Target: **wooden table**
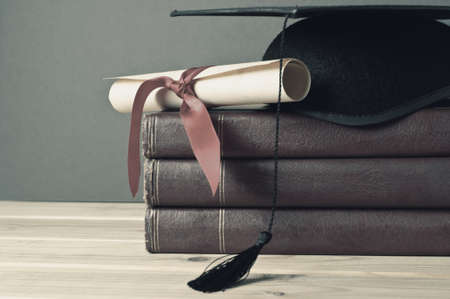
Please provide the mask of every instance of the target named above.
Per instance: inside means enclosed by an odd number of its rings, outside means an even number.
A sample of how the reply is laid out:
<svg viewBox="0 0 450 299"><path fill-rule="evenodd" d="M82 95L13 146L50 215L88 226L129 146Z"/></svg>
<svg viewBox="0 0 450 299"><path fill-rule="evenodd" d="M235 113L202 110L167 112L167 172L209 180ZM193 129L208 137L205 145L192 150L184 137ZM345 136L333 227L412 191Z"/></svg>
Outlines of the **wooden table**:
<svg viewBox="0 0 450 299"><path fill-rule="evenodd" d="M0 201L0 298L202 298L206 297L223 298L406 298L450 298L450 257L388 257L354 256L260 256L249 277L241 287L214 294L201 294L187 287L185 283L200 273L207 261L217 256L211 255L159 254L151 255L146 252L144 244L144 203L76 203L16 202Z"/></svg>

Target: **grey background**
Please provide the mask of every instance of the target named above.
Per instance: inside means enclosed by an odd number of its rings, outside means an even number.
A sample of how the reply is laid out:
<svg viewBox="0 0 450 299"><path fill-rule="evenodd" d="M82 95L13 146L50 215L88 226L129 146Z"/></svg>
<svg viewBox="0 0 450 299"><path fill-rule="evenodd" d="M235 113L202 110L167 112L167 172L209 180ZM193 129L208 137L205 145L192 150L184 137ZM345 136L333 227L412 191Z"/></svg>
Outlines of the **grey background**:
<svg viewBox="0 0 450 299"><path fill-rule="evenodd" d="M129 116L114 111L107 98L110 82L101 79L111 75L144 73L178 69L198 65L225 64L259 60L268 44L280 30L282 20L277 18L197 18L168 18L172 9L228 7L266 5L373 4L449 4L449 0L435 1L234 1L205 0L177 1L135 0L0 0L0 200L85 201L132 201L128 188L126 158L129 123Z"/></svg>

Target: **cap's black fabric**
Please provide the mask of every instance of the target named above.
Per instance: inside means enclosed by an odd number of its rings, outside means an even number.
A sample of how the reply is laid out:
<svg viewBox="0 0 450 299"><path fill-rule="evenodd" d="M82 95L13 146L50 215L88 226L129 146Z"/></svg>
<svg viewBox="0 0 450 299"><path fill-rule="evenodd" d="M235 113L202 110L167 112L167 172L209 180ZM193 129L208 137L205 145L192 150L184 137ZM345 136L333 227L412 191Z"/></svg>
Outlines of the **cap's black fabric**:
<svg viewBox="0 0 450 299"><path fill-rule="evenodd" d="M311 92L303 102L282 104L282 110L294 111L346 125L365 125L393 119L412 112L446 98L450 98L450 27L438 21L420 16L366 13L360 11L356 14L352 12L331 14L301 20L287 28L284 57L293 57L303 60L309 67L312 77ZM264 55L265 60L279 58L279 49L280 35L270 45Z"/></svg>

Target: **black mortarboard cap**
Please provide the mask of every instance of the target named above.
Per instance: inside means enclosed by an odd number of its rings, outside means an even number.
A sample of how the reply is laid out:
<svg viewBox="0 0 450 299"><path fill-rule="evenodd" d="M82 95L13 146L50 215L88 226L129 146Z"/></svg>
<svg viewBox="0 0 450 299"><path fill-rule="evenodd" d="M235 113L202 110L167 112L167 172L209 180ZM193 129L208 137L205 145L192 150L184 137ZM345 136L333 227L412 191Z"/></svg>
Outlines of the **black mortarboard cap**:
<svg viewBox="0 0 450 299"><path fill-rule="evenodd" d="M214 15L219 16L288 16L292 18L305 18L287 27L283 57L297 58L305 62L311 72L312 84L310 92L306 99L300 102L281 104L281 110L292 111L345 125L367 125L392 120L441 101L450 97L450 27L437 19L450 19L450 6L431 6L378 5L372 6L265 7L241 8L180 11L172 11L172 16ZM281 33L269 45L264 55L263 60L279 58Z"/></svg>

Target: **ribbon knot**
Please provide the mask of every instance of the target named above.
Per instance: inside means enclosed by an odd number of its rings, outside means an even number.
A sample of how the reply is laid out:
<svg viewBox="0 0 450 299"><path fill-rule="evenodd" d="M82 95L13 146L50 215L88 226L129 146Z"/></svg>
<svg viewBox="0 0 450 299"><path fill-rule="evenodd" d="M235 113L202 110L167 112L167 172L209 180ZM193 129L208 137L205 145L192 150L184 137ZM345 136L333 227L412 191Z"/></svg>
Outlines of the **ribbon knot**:
<svg viewBox="0 0 450 299"><path fill-rule="evenodd" d="M192 149L195 156L199 164L209 183L213 195L215 195L220 177L220 142L211 120L210 116L206 107L196 96L193 87L195 82L194 77L210 66L191 68L183 72L178 80L174 80L169 77L163 76L147 80L141 84L136 93L132 109L128 151L128 173L130 189L134 198L138 190L140 174L140 144L139 140L143 108L148 95L155 89L159 87L164 87L169 89L176 93L183 101L180 108L180 115Z"/></svg>
<svg viewBox="0 0 450 299"><path fill-rule="evenodd" d="M193 80L191 80L188 82L185 81L183 77L178 80L179 81L174 80L170 83L168 88L175 92L177 95L179 97L183 99L188 85L192 86Z"/></svg>

